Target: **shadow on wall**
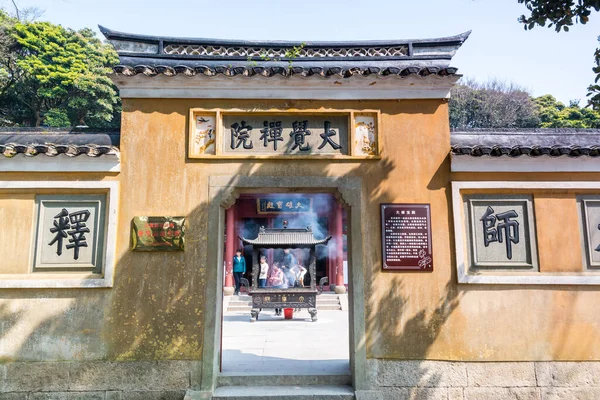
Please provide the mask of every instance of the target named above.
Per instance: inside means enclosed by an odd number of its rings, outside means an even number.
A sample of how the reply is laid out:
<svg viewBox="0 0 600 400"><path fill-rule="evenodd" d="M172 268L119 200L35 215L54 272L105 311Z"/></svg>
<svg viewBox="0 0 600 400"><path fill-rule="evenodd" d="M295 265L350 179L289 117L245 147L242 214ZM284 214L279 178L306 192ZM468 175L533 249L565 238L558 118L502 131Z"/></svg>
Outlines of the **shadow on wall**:
<svg viewBox="0 0 600 400"><path fill-rule="evenodd" d="M429 395L422 388L438 387L443 378L438 372L430 371L423 362L442 330L444 325L459 304L464 293L455 285L456 275L453 266L455 262L454 252L450 250L450 265L435 265L436 270L430 273L412 272L400 273L381 270L381 257L377 256L374 263L366 266L365 286L369 293L365 306L368 353L376 348L376 353L389 352L395 354L396 361L405 360L414 360L400 370L380 368L380 363L386 360L378 360L378 368L370 377L370 385L378 386L384 390L384 398L403 398L407 395L404 391L408 385L408 398L425 398ZM427 187L430 191L444 191L447 207L451 209L451 195L449 178L450 162L449 156L444 159L428 182ZM376 208L381 203L391 202L386 192L376 192L368 199ZM440 282L439 278L431 276L446 268L450 268L449 280ZM412 300L408 293L413 293L415 304L429 304L420 308L409 305ZM447 223L449 231L453 229L452 215L449 211ZM428 298L435 294L438 300L435 304ZM374 244L378 253L380 245L376 239ZM428 285L423 285L423 280L429 281ZM382 293L383 284L388 289ZM436 291L436 285L442 286ZM418 287L406 285L422 285ZM434 245L437 238L433 237ZM392 386L403 387L398 389Z"/></svg>
<svg viewBox="0 0 600 400"><path fill-rule="evenodd" d="M200 202L187 216L186 251L178 253L135 253L127 250L116 264L113 289L23 290L2 290L0 295L6 303L0 305L0 342L8 361L101 360L202 360L204 309L213 306L210 299L204 299L206 284L220 284L206 281L206 269L218 266L206 266L207 242L208 203ZM407 348L411 359L423 359L441 331L443 325L460 301L460 295L456 287L449 280L434 310L424 309L411 316L407 316L407 304L411 299L406 296L403 280L395 275L387 274L391 289L377 302L367 299L366 326L371 333L370 345L384 339L375 332L398 335L396 342ZM390 196L381 184L389 178L394 166L393 162L385 158L375 163L361 163L348 169L347 176L362 176L371 220L369 224L378 224L379 203L388 201ZM311 176L327 176L341 163L315 160L307 170L286 163L278 166L277 175L284 177L300 173ZM269 163L243 164L235 173L244 176L274 175L274 169ZM381 265L369 263L365 271L367 296L375 300L374 293L381 291L375 286ZM370 261L379 259L379 243L375 237L365 258ZM120 204L120 218L132 218L134 207L129 204ZM125 167L121 174L123 181L127 182L140 171ZM160 182L151 182L147 188L139 188L139 198L143 199ZM198 189L190 187L184 196L206 197L199 194L207 188ZM381 307L394 308L393 318L382 318ZM202 167L201 163L187 160L187 168ZM129 232L120 232L118 241L128 240ZM448 190L447 183L436 182L437 188ZM428 386L434 386L437 376L430 376ZM428 370L422 369L419 373L428 377ZM227 166L226 161L212 163Z"/></svg>

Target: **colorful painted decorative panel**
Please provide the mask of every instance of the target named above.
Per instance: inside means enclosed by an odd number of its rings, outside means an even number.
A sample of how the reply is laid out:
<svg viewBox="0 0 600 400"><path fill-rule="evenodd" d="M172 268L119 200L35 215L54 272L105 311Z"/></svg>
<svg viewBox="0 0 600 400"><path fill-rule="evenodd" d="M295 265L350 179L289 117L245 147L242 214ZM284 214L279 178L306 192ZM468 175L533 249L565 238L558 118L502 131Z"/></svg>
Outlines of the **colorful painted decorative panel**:
<svg viewBox="0 0 600 400"><path fill-rule="evenodd" d="M378 155L378 147L376 131L376 124L377 120L375 114L356 114L354 120L355 135L354 136L354 155L369 156L374 156Z"/></svg>
<svg viewBox="0 0 600 400"><path fill-rule="evenodd" d="M195 114L193 117L193 125L192 134L190 140L190 151L191 155L214 155L216 148L215 131L216 133L216 114Z"/></svg>

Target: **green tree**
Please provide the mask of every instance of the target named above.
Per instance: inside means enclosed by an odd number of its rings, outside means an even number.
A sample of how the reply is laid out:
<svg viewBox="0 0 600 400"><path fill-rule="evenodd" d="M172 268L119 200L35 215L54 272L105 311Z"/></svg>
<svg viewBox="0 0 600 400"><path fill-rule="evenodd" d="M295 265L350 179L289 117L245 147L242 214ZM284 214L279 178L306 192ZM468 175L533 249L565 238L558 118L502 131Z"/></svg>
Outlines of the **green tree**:
<svg viewBox="0 0 600 400"><path fill-rule="evenodd" d="M3 114L3 119L19 125L39 126L43 124L62 125L87 125L93 127L105 127L118 122L117 116L120 106L116 89L107 75L110 71L109 67L118 61L117 56L111 46L102 43L89 28L76 31L46 22L18 22L8 20L2 30L10 42L8 55L3 55L0 40L0 57L6 58L0 62L0 77L10 82L5 92L0 92L0 110ZM15 66L11 70L6 65Z"/></svg>
<svg viewBox="0 0 600 400"><path fill-rule="evenodd" d="M576 23L587 24L592 11L600 11L600 0L518 0L519 3L524 4L530 12L530 16L522 15L519 18L519 22L521 22L526 30L532 29L536 26L543 26L553 27L557 32L564 31L569 31L569 27ZM594 55L594 64L593 71L596 75L594 83L588 86L588 90L589 104L595 109L600 109L600 48L596 48Z"/></svg>
<svg viewBox="0 0 600 400"><path fill-rule="evenodd" d="M540 127L545 128L600 128L600 112L594 110L589 108L583 108L579 106L579 101L571 101L568 107L558 101L551 95L544 95L535 99L535 103L537 104L540 121Z"/></svg>
<svg viewBox="0 0 600 400"><path fill-rule="evenodd" d="M548 22L548 27L554 27L557 32L562 30L568 31L570 26L576 23L586 24L589 20L592 10L600 11L600 0L518 0L519 3L524 4L530 12L529 16L522 15L519 19L519 22L523 23L526 30L531 29L538 25L544 27Z"/></svg>

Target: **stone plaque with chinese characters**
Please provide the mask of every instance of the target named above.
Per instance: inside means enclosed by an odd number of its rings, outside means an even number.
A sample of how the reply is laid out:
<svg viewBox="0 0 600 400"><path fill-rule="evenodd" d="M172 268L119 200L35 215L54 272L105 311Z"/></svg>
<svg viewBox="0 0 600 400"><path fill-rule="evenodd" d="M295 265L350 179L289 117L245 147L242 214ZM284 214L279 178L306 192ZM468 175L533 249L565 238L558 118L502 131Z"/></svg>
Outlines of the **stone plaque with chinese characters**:
<svg viewBox="0 0 600 400"><path fill-rule="evenodd" d="M40 195L36 197L37 214L33 271L56 270L76 270L100 272L103 256L105 237L105 203L106 197L102 195L56 195Z"/></svg>
<svg viewBox="0 0 600 400"><path fill-rule="evenodd" d="M153 216L137 216L132 221L132 249L135 251L183 251L185 247L185 217Z"/></svg>
<svg viewBox="0 0 600 400"><path fill-rule="evenodd" d="M470 252L470 268L514 268L537 269L537 253L535 249L535 230L531 196L481 195L470 195L465 197L465 213L468 217L467 228L470 234L468 243Z"/></svg>
<svg viewBox="0 0 600 400"><path fill-rule="evenodd" d="M313 155L348 155L349 138L348 115L299 115L273 114L263 115L249 114L245 115L227 114L223 116L222 148L220 152L224 155Z"/></svg>
<svg viewBox="0 0 600 400"><path fill-rule="evenodd" d="M580 196L578 200L581 206L581 216L585 243L586 263L588 268L600 268L600 196L591 196Z"/></svg>
<svg viewBox="0 0 600 400"><path fill-rule="evenodd" d="M381 204L382 245L383 270L402 270L433 271L433 266L430 208L429 204Z"/></svg>

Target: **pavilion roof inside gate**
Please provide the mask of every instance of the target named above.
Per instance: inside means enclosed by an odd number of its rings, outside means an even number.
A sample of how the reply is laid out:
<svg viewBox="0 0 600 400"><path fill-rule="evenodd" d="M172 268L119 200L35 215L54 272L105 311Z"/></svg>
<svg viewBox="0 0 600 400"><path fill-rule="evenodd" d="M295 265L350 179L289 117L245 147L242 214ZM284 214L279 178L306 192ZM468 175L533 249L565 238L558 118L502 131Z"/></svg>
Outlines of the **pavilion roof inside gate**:
<svg viewBox="0 0 600 400"><path fill-rule="evenodd" d="M316 239L310 227L302 229L272 228L266 229L262 226L256 239L251 239L240 237L243 243L256 246L265 247L306 247L315 246L321 244L326 244L333 236L328 236L322 239Z"/></svg>
<svg viewBox="0 0 600 400"><path fill-rule="evenodd" d="M296 76L345 77L374 75L385 76L452 76L457 74L457 69L448 65L456 51L468 37L470 32L450 37L431 39L375 41L320 42L254 41L161 37L122 33L99 26L101 31L118 52L120 64L114 67L115 73L130 76L141 74L148 76L164 75L213 76L219 75L230 76Z"/></svg>

